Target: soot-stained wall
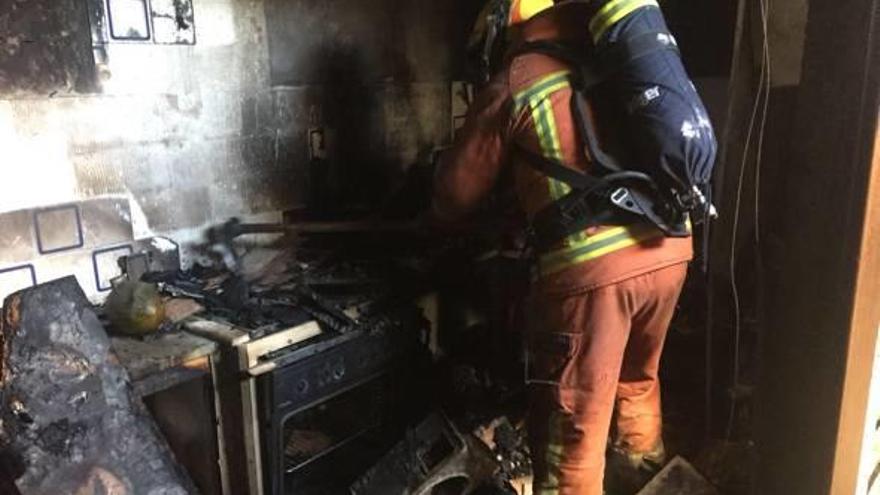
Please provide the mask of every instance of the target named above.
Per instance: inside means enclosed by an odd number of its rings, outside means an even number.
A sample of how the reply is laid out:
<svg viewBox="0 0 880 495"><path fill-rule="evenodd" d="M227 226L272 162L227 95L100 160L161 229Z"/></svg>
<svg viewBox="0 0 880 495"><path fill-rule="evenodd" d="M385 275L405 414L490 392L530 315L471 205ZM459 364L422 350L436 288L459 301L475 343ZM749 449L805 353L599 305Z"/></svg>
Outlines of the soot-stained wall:
<svg viewBox="0 0 880 495"><path fill-rule="evenodd" d="M69 202L105 195L128 194L136 210L142 210L148 227L144 233L171 233L191 230L233 215L275 213L304 205L309 187L309 130L325 131L328 146L326 164L348 189L335 192L341 196L373 201L403 167L415 160L420 151L445 142L449 134L449 59L447 23L450 17L447 2L411 1L386 2L291 0L194 0L196 44L192 46L110 43L91 72L85 70L79 52L67 53L59 40L83 26L59 15L35 38L20 39L39 43L70 67L63 72L39 71L25 78L14 68L10 42L10 27L22 26L28 16L58 7L55 0L5 1L22 10L0 19L0 75L11 70L17 77L0 77L0 147L5 151L0 166L0 212ZM95 84L84 84L91 73Z"/></svg>
<svg viewBox="0 0 880 495"><path fill-rule="evenodd" d="M109 194L128 194L137 210L143 210L151 232L167 232L196 227L225 216L263 212L296 204L301 183L294 163L282 161L276 139L273 101L269 83L263 3L253 0L195 0L194 6L199 37L195 46L109 43L94 70L98 82L97 89L85 92L74 86L43 91L38 83L26 92L20 87L0 86L0 145L5 150L0 173L0 212L68 202ZM50 0L27 1L34 10Z"/></svg>
<svg viewBox="0 0 880 495"><path fill-rule="evenodd" d="M300 125L305 120L310 127L324 132L329 150L325 173L328 183L321 190L338 201L330 202L375 204L393 185L401 170L416 161L420 153L448 140L450 128L450 89L453 30L456 2L439 2L427 0L378 0L365 3L359 0L266 0L271 80L279 102L279 110L292 117L284 120L280 132L301 136ZM296 112L306 110L308 115L296 116Z"/></svg>

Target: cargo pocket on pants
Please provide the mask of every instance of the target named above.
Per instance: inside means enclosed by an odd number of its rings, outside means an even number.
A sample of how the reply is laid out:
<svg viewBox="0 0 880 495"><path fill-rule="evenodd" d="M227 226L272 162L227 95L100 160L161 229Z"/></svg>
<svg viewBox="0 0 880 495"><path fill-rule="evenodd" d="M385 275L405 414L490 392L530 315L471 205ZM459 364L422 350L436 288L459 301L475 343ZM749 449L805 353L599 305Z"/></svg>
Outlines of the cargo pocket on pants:
<svg viewBox="0 0 880 495"><path fill-rule="evenodd" d="M564 386L565 373L568 369L577 351L580 338L579 334L555 332L539 332L529 336L527 354L528 358L526 376L528 385L543 385Z"/></svg>

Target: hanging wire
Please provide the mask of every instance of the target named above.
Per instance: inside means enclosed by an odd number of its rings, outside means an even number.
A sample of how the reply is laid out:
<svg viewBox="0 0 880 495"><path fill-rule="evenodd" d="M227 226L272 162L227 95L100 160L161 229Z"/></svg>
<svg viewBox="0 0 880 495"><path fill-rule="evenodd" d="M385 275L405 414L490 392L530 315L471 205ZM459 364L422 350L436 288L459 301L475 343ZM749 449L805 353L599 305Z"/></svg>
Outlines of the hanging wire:
<svg viewBox="0 0 880 495"><path fill-rule="evenodd" d="M734 333L735 337L733 355L733 382L732 387L735 392L739 390L741 375L741 357L742 313L736 274L736 248L745 172L759 110L763 100L763 108L758 139L755 178L755 221L756 243L761 242L758 233L760 223L759 194L760 169L769 103L771 84L770 77L771 71L770 49L768 36L769 10L767 0L758 0L760 7L762 35L762 56L758 86L752 110L740 167L734 213L732 237L730 251L729 272L734 310ZM737 407L737 397L732 397L725 437L728 441L732 437Z"/></svg>
<svg viewBox="0 0 880 495"><path fill-rule="evenodd" d="M761 223L760 214L760 203L761 177L765 132L768 115L771 90L771 83L772 79L771 75L772 63L770 52L769 35L769 0L759 0L761 5L762 31L763 29L763 59L762 64L766 66L766 80L761 122L757 152L755 170L755 199L754 210L755 216L754 220L755 224L755 240L756 246L760 246L761 240L760 228Z"/></svg>

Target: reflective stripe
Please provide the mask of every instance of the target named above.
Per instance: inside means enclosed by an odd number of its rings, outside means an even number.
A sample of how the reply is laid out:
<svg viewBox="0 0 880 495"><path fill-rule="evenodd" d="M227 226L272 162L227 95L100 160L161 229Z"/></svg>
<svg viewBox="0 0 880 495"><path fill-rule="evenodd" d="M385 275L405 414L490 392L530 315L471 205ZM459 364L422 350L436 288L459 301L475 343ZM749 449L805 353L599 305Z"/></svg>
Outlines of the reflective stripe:
<svg viewBox="0 0 880 495"><path fill-rule="evenodd" d="M650 6L659 7L657 0L611 0L602 7L592 18L589 25L589 29L592 35L594 42L598 43L607 30L615 24L634 11L642 7Z"/></svg>
<svg viewBox="0 0 880 495"><path fill-rule="evenodd" d="M543 495L557 495L559 492L559 487L561 475L561 467L564 457L564 446L562 440L562 419L559 412L555 411L550 413L547 419L549 423L547 443L544 458L547 471L546 478L541 484L539 488L538 494Z"/></svg>
<svg viewBox="0 0 880 495"><path fill-rule="evenodd" d="M541 141L541 145L544 156L561 162L563 159L560 140L552 102L549 98L544 98L538 107L539 117L541 124L538 133ZM556 200L562 197L571 190L570 186L560 181L548 177L548 181L551 189L551 197Z"/></svg>
<svg viewBox="0 0 880 495"><path fill-rule="evenodd" d="M529 107L543 156L558 161L563 161L562 149L551 95L560 90L570 87L569 77L569 71L564 70L552 73L542 78L536 83L515 95L514 99L518 112L527 106ZM571 189L568 185L548 176L547 180L551 199L555 201L569 193Z"/></svg>
<svg viewBox="0 0 880 495"><path fill-rule="evenodd" d="M545 98L550 94L569 85L568 78L570 70L561 70L549 74L527 88L517 93L514 97L515 102L518 110L521 110L527 104Z"/></svg>
<svg viewBox="0 0 880 495"><path fill-rule="evenodd" d="M595 259L610 253L650 240L663 237L666 235L653 225L644 223L611 228L592 236L584 236L580 242L572 243L565 248L543 255L539 259L537 276L546 276L555 273L575 264ZM687 232L692 232L693 228L691 220L687 218L686 223Z"/></svg>
<svg viewBox="0 0 880 495"><path fill-rule="evenodd" d="M572 265L597 258L640 243L650 239L664 237L664 233L652 225L644 224L636 224L636 225L612 228L595 235L586 237L582 241L570 243L566 248L541 256L539 260L539 276L545 276L560 271Z"/></svg>

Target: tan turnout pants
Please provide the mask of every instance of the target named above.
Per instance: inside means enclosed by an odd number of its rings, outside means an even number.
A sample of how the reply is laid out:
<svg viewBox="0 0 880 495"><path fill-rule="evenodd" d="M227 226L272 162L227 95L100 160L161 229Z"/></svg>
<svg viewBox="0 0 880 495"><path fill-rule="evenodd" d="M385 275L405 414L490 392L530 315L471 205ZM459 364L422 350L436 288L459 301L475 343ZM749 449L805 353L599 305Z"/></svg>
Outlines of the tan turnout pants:
<svg viewBox="0 0 880 495"><path fill-rule="evenodd" d="M687 263L681 263L582 293L563 297L535 296L535 317L528 339L530 411L529 434L535 473L535 494L601 495L605 457L610 426L616 408L614 445L630 453L648 453L661 446L661 405L658 369L664 342L687 271Z"/></svg>

